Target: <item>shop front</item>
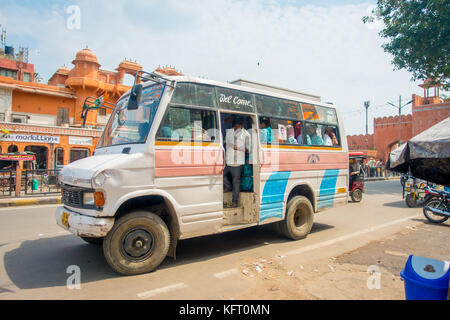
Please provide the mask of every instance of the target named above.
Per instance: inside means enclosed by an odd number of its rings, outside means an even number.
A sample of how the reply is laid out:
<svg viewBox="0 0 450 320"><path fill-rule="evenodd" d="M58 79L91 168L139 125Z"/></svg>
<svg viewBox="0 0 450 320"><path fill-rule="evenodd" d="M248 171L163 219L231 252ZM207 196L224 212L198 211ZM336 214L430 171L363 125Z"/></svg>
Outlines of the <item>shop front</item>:
<svg viewBox="0 0 450 320"><path fill-rule="evenodd" d="M92 155L98 140L101 134L100 130L85 129L77 128L54 127L22 124L20 125L6 123L0 125L2 131L0 135L0 153L20 152L18 153L30 152L34 154L36 158L35 162L37 170L58 170L63 166L75 161Z"/></svg>

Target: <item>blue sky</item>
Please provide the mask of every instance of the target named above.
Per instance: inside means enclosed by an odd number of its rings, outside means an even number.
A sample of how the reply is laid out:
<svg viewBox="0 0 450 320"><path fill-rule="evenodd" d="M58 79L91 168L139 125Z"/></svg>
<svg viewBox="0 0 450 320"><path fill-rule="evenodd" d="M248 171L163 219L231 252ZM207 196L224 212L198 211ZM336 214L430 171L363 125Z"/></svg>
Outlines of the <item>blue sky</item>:
<svg viewBox="0 0 450 320"><path fill-rule="evenodd" d="M134 59L150 71L161 65L172 65L186 74L222 81L230 81L241 78L319 95L323 101L331 101L340 108L343 114L347 134L365 133L364 100L370 100L369 118L386 115L396 115L396 110L385 102L390 101L395 103L401 94L405 100L410 99L412 93L423 94L418 84L410 81L410 74L403 70L393 71L390 56L382 51L377 25L364 25L360 19L368 13L376 0L308 0L300 1L280 0L249 1L235 0L193 0L187 1L163 0L127 0L25 1L2 0L0 11L0 24L7 29L7 44L17 46L27 46L30 50L30 59L38 73L46 80L63 64L71 68L71 63L77 51L87 46L96 54L103 69L114 70L125 57ZM68 29L67 24L70 15L66 11L69 5L76 5L81 9L80 29ZM372 132L373 121L369 120L369 132ZM410 112L409 106L403 112Z"/></svg>

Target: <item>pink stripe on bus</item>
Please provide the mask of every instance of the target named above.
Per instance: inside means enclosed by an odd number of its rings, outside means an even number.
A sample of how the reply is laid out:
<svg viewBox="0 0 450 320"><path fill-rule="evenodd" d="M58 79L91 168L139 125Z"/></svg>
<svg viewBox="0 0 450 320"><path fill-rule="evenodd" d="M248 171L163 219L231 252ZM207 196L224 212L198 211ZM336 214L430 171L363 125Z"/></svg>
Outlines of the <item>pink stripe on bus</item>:
<svg viewBox="0 0 450 320"><path fill-rule="evenodd" d="M219 150L202 150L178 149L159 149L155 150L155 177L162 177L187 176L212 175L222 174L223 168L222 152Z"/></svg>

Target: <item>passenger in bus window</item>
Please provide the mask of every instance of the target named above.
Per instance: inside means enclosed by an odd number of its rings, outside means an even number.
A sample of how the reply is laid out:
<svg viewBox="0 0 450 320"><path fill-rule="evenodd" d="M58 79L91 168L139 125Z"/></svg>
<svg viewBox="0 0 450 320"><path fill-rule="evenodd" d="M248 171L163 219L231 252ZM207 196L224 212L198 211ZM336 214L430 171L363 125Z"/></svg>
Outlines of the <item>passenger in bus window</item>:
<svg viewBox="0 0 450 320"><path fill-rule="evenodd" d="M302 131L301 122L297 122L296 124L296 128L297 142L299 144L303 144L303 140Z"/></svg>
<svg viewBox="0 0 450 320"><path fill-rule="evenodd" d="M164 138L172 138L172 129L169 124L164 124L161 130L161 137Z"/></svg>
<svg viewBox="0 0 450 320"><path fill-rule="evenodd" d="M295 138L295 134L294 127L291 125L287 125L286 130L287 128L287 143L292 144L297 144L297 139Z"/></svg>
<svg viewBox="0 0 450 320"><path fill-rule="evenodd" d="M324 145L331 146L339 145L339 143L333 130L331 127L327 127L325 128L324 141Z"/></svg>
<svg viewBox="0 0 450 320"><path fill-rule="evenodd" d="M323 145L323 139L317 135L317 125L315 124L307 124L306 127L306 143L309 145Z"/></svg>
<svg viewBox="0 0 450 320"><path fill-rule="evenodd" d="M279 123L278 126L278 130L276 134L277 136L278 142L281 144L286 143L287 139L287 133L286 126L283 124Z"/></svg>
<svg viewBox="0 0 450 320"><path fill-rule="evenodd" d="M261 143L271 144L272 140L272 130L270 126L270 122L269 119L265 118L262 118L260 121L260 129L261 129L260 133L261 139Z"/></svg>

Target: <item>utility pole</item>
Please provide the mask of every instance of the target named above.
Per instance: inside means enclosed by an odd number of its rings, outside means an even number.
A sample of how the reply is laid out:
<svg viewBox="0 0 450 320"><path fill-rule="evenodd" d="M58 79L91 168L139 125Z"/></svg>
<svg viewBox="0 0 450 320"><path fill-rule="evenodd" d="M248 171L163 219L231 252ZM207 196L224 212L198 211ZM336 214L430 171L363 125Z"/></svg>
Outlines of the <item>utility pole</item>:
<svg viewBox="0 0 450 320"><path fill-rule="evenodd" d="M364 106L366 110L366 136L368 133L368 109L370 105L370 101L365 101L364 104Z"/></svg>
<svg viewBox="0 0 450 320"><path fill-rule="evenodd" d="M402 106L401 101L401 96L399 96L399 102L398 107L393 104L394 103L388 102L386 102L390 105L396 108L398 108L399 116L399 120L398 141L398 146L400 146L401 142L401 112L402 108L403 108L408 105L413 101L411 100Z"/></svg>

